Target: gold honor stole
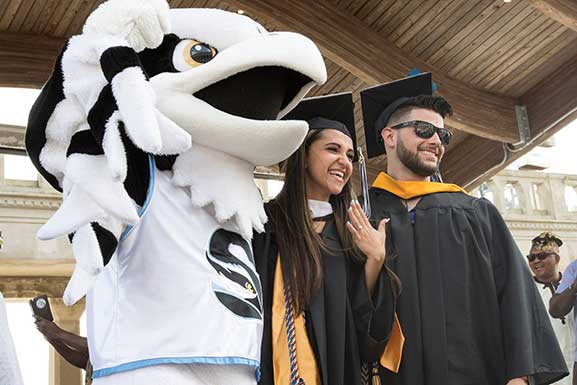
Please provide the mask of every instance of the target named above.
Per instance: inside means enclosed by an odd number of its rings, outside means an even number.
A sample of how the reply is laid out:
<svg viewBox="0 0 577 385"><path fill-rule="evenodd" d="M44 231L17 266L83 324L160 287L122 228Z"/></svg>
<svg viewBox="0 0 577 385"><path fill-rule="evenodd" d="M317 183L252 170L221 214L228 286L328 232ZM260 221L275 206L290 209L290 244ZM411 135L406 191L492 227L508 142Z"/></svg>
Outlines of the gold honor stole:
<svg viewBox="0 0 577 385"><path fill-rule="evenodd" d="M285 315L286 309L284 299L284 284L279 255L276 265L273 288L272 323L272 344L274 379L274 383L279 385L290 384L291 377L290 360L285 321ZM296 339L296 358L300 376L307 385L321 385L320 375L313 350L307 335L304 318L302 314L294 315L294 331Z"/></svg>
<svg viewBox="0 0 577 385"><path fill-rule="evenodd" d="M441 192L461 192L466 194L466 191L461 187L454 184L449 184L425 181L398 181L390 177L387 173L381 172L373 182L372 187L381 189L391 193L402 199L409 199Z"/></svg>
<svg viewBox="0 0 577 385"><path fill-rule="evenodd" d="M404 337L400 323L396 314L394 316L394 322L389 339L387 343L384 351L379 361L382 366L387 369L395 373L398 373L401 361L405 337Z"/></svg>

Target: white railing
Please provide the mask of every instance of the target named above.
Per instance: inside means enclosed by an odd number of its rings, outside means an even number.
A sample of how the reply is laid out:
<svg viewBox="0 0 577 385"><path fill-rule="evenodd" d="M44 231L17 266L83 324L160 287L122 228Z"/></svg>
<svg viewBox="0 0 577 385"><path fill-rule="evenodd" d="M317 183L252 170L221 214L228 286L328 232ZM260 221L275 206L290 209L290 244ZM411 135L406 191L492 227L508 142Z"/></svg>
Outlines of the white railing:
<svg viewBox="0 0 577 385"><path fill-rule="evenodd" d="M502 214L516 242L523 253L528 253L531 247L531 239L543 231L550 231L560 236L564 243L560 250L561 258L559 267L562 271L572 260L577 259L577 175L551 174L529 171L512 171L506 170L501 172L486 183L471 192L475 196L483 195L494 203Z"/></svg>
<svg viewBox="0 0 577 385"><path fill-rule="evenodd" d="M528 171L513 171L505 170L471 192L474 196L483 196L492 201L499 210L506 218L513 219L554 220L577 220L577 175L551 174Z"/></svg>

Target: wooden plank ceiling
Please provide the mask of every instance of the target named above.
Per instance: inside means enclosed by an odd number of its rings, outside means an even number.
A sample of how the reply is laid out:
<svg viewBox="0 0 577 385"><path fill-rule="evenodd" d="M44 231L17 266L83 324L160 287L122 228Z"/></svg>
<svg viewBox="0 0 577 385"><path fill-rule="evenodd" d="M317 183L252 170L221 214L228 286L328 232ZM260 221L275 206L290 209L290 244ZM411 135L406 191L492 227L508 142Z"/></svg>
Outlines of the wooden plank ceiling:
<svg viewBox="0 0 577 385"><path fill-rule="evenodd" d="M271 30L293 30L307 35L319 45L327 62L328 82L313 91L313 96L352 90L356 104L357 130L360 143L364 142L358 91L368 86L401 77L414 67L432 72L440 94L449 98L455 109L455 115L446 122L456 133L454 142L450 145L442 168L446 180L471 187L486 179L551 135L577 114L577 8L573 0L513 0L509 3L499 0L321 0L313 2L302 0L170 0L171 7L211 7L244 12ZM0 86L40 87L48 73L64 39L80 32L85 19L102 0L0 0ZM533 140L515 152L508 151L505 143L520 142L514 105L526 105ZM370 161L369 171L372 176L384 167L385 156Z"/></svg>

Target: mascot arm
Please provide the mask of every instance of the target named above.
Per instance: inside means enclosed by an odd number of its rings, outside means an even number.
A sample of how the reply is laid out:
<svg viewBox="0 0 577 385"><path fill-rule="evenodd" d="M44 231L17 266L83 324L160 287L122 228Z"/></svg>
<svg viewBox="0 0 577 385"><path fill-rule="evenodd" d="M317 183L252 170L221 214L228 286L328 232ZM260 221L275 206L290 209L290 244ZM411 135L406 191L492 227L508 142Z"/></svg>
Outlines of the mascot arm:
<svg viewBox="0 0 577 385"><path fill-rule="evenodd" d="M146 193L148 168L140 164L141 159L148 157L143 151L136 152L134 157L128 153L128 176L124 182L117 180L113 177L102 149L90 129L74 133L67 151L66 166L63 182L63 201L61 207L39 231L38 236L42 239L50 239L65 234L69 234L76 263L74 272L64 294L65 304L73 304L83 297L93 284L99 274L115 252L121 234L126 225L138 221L137 205Z"/></svg>
<svg viewBox="0 0 577 385"><path fill-rule="evenodd" d="M185 151L190 145L190 136L156 110L153 91L134 51L128 47L114 47L105 50L100 60L107 82L99 92L95 104L81 108L87 111L85 120L89 129L79 129L71 136L61 180L63 192L63 204L38 233L40 239L50 239L66 234L71 238L73 250L77 263L74 273L64 294L64 303L73 304L84 296L115 251L121 233L125 226L138 221L137 207L144 203L149 183L150 167L149 154L169 155ZM68 93L68 100L81 100L73 93Z"/></svg>
<svg viewBox="0 0 577 385"><path fill-rule="evenodd" d="M40 150L46 154L45 159L62 159L53 170L48 170L48 174L55 176L63 193L63 202L60 208L40 230L37 237L48 240L68 233L76 261L75 270L64 294L65 304L73 304L85 295L115 251L124 227L138 221L137 208L144 203L148 187L152 155L178 154L187 150L191 144L190 136L183 130L157 110L155 95L137 53L144 48L153 48L161 42L168 28L166 1L146 0L141 2L112 0L101 5L89 18L82 34L70 39L54 72L62 75L58 82L64 92L59 94L59 104L46 106L47 111L53 110L48 122L58 129L63 126L58 113L58 105L71 106L78 118L67 132L53 140L47 131L47 144ZM49 130L46 126L39 124L38 130Z"/></svg>

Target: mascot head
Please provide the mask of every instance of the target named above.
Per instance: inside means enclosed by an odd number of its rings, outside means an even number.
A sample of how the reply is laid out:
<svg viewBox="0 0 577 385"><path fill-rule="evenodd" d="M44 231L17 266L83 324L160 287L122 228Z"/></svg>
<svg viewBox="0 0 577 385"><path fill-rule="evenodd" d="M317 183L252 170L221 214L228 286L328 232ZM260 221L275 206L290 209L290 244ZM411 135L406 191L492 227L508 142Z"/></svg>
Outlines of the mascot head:
<svg viewBox="0 0 577 385"><path fill-rule="evenodd" d="M166 35L159 48L143 51L140 56L151 77L150 81L157 95L158 107L165 115L190 134L193 142L210 147L248 161L255 165L269 165L284 159L298 148L307 131L307 125L301 121L276 120L292 109L314 84L324 82L326 75L324 64L317 48L310 40L299 34L283 32L268 33L262 26L245 16L214 9L175 9L170 11L173 33Z"/></svg>
<svg viewBox="0 0 577 385"><path fill-rule="evenodd" d="M100 5L88 18L81 34L70 39L57 61L53 72L31 112L27 132L27 149L32 160L43 175L56 189L61 190L66 158L70 153L71 138L79 132L90 130L109 161L114 177L124 179L127 170L120 159L115 166L112 159L122 158L122 151L107 149L106 125L115 120L121 122L132 142L144 152L163 155L183 153L193 142L257 165L270 165L285 159L300 145L308 129L305 121L277 120L292 109L314 85L326 82L326 70L321 54L313 42L300 34L284 32L267 32L260 24L245 16L216 9L169 9L165 0L111 0ZM111 116L117 108L120 113Z"/></svg>
<svg viewBox="0 0 577 385"><path fill-rule="evenodd" d="M274 164L286 158L299 147L309 127L305 121L279 119L296 105L311 87L326 81L326 71L320 51L309 39L296 33L270 32L246 16L214 9L169 9L165 0L109 0L98 7L88 18L81 35L70 38L57 60L52 73L31 111L26 136L26 145L30 158L48 182L63 193L63 204L38 233L40 239L50 239L70 233L77 265L65 295L66 304L73 303L84 295L113 254L128 225L136 223L147 204L155 168L173 170L172 183L188 190L193 207L206 209L219 223L232 222L244 239L250 239L253 230L263 231L266 217L259 192L253 181L253 166Z"/></svg>

